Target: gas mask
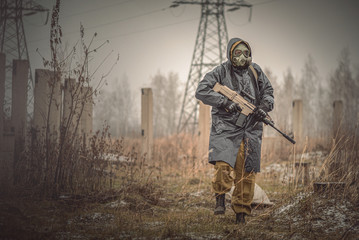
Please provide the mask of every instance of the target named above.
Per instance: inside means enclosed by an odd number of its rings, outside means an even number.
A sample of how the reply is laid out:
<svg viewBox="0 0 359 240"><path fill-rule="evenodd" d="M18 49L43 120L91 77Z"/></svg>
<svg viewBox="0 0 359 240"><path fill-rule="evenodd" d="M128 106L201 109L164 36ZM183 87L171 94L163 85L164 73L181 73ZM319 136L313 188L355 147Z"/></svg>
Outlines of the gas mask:
<svg viewBox="0 0 359 240"><path fill-rule="evenodd" d="M244 68L245 67L249 66L251 63L252 59L250 55L250 51L246 45L247 44L241 43L233 50L232 55L232 64L236 67Z"/></svg>

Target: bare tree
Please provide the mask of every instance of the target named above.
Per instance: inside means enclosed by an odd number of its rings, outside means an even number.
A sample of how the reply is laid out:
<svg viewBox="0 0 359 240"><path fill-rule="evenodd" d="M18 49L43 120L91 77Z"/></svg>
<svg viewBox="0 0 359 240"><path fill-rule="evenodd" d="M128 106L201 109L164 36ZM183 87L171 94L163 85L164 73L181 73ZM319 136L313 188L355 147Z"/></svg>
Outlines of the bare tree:
<svg viewBox="0 0 359 240"><path fill-rule="evenodd" d="M358 120L358 96L359 86L358 82L354 79L352 74L351 67L350 53L348 48L344 48L341 52L338 61L338 65L334 72L330 78L330 98L332 103L337 100L342 100L344 107L344 120L342 123L342 127L349 131L354 130L357 124Z"/></svg>
<svg viewBox="0 0 359 240"><path fill-rule="evenodd" d="M107 74L101 76L97 86L93 84L93 77L99 67L92 71L89 67L89 62L100 47L93 47L93 41L97 34L93 35L89 43L84 41L84 30L81 25L80 31L79 50L76 45L68 55L62 54L62 30L59 24L60 0L57 0L52 12L52 17L50 35L51 60L44 59L44 66L51 69L52 73L47 83L50 89L47 98L47 110L45 114L45 132L41 132L40 136L32 136L31 144L21 156L21 160L15 169L20 183L40 188L44 195L58 196L62 192L84 192L98 189L102 183L106 181L104 173L107 163L103 157L109 145L106 131L87 138L83 138L79 133L79 129L87 105L92 109L93 99ZM51 111L55 110L54 106L63 110L63 116L60 122L60 130L59 134L52 129ZM62 84L63 79L69 79L67 88L64 92L64 99L63 104L53 100L58 85Z"/></svg>
<svg viewBox="0 0 359 240"><path fill-rule="evenodd" d="M109 130L112 136L121 137L127 136L132 132L133 128L137 127L135 115L136 111L136 104L134 104L134 99L128 79L127 75L125 74L119 79L115 79L114 83L111 84L110 90L105 90L100 93L100 98L98 103L95 108L96 124L96 128L100 129L102 125L106 122L110 126Z"/></svg>
<svg viewBox="0 0 359 240"><path fill-rule="evenodd" d="M170 72L167 78L158 71L156 75L151 79L151 85L153 89L154 97L154 135L158 137L173 134L176 130L176 124L180 106L180 100L179 85L178 74Z"/></svg>
<svg viewBox="0 0 359 240"><path fill-rule="evenodd" d="M274 121L277 126L280 126L283 121L282 119L285 116L281 116L280 110L281 108L281 97L280 95L281 91L281 87L279 83L278 84L278 79L273 73L271 69L267 67L264 67L264 72L270 81L274 90L274 97L275 103L274 108L270 114ZM264 131L264 135L267 136L273 136L276 134L275 130L269 127L265 127Z"/></svg>
<svg viewBox="0 0 359 240"><path fill-rule="evenodd" d="M98 97L94 107L94 128L95 130L99 130L103 128L103 126L114 126L111 111L111 106L112 104L110 98L111 93L109 90L103 89L99 92ZM116 135L115 131L113 127L110 127L108 130L112 137Z"/></svg>
<svg viewBox="0 0 359 240"><path fill-rule="evenodd" d="M316 104L317 110L316 108L317 124L318 136L324 137L328 137L330 132L331 132L332 125L327 123L332 121L331 111L332 109L332 103L330 100L330 95L328 90L329 86L328 85L328 81L324 81L321 77L320 79L317 91L317 106Z"/></svg>
<svg viewBox="0 0 359 240"><path fill-rule="evenodd" d="M165 112L166 130L164 134L169 135L174 133L176 129L177 119L180 107L180 94L178 89L179 85L178 74L171 72L168 75L167 80L165 85L165 89L166 93L164 97L164 106L166 110Z"/></svg>
<svg viewBox="0 0 359 240"><path fill-rule="evenodd" d="M160 71L158 71L156 75L151 79L151 86L153 90L153 112L154 136L156 137L165 135L164 134L164 126L165 124L163 119L164 119L165 110L166 110L163 103L164 102L165 94L165 84L166 80L165 76L160 73Z"/></svg>
<svg viewBox="0 0 359 240"><path fill-rule="evenodd" d="M287 132L292 132L292 107L294 95L294 77L290 68L288 68L286 72L283 75L283 86L280 93L280 97L275 100L279 101L281 110L280 109L280 114L284 121L282 126L286 133Z"/></svg>
<svg viewBox="0 0 359 240"><path fill-rule="evenodd" d="M314 58L309 54L306 60L302 69L302 75L296 87L296 95L295 93L297 99L301 99L303 103L303 132L304 136L315 136L318 131L317 108L318 110L318 92L320 81L319 73L315 63Z"/></svg>

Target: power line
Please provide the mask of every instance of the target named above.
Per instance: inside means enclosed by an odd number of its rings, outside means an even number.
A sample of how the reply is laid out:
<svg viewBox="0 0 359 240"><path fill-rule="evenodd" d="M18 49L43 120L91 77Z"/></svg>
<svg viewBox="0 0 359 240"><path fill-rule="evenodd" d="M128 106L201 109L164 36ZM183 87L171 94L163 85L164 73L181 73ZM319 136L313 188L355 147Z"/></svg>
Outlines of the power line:
<svg viewBox="0 0 359 240"><path fill-rule="evenodd" d="M99 40L112 39L120 37L123 37L139 33L155 30L172 26L192 21L197 20L200 18L198 17L194 18L193 18L185 20L182 21L169 24L158 26L150 28L137 31L135 31L123 34L115 35L108 38L100 38L96 40Z"/></svg>
<svg viewBox="0 0 359 240"><path fill-rule="evenodd" d="M136 15L125 18L120 19L101 24L88 27L85 27L85 30L92 29L109 25L116 23L122 22L137 18L153 14L154 13L164 11L170 8L169 7L158 9L151 11ZM29 43L40 42L38 41L48 40L48 38L41 38L43 39L32 40L27 42ZM78 31L73 31L71 32L66 32L62 35L68 35L77 34L80 32Z"/></svg>
<svg viewBox="0 0 359 240"><path fill-rule="evenodd" d="M117 20L112 21L105 23L93 26L85 28L85 29L89 29L105 26L120 22L121 22L136 18L149 15L154 13L167 10L170 7L166 7L166 8L159 9L148 12L141 14L125 18Z"/></svg>
<svg viewBox="0 0 359 240"><path fill-rule="evenodd" d="M170 8L171 7L167 7L165 8L157 9L155 10L136 15L125 18L120 19L104 23L97 25L86 27L85 26L85 30L92 29L109 25L116 23L122 22L141 17L153 14L154 13L164 11ZM94 11L123 4L131 1L132 0L127 0L127 1L105 6L100 8L89 10L66 16L66 17L70 17ZM266 1L252 4L254 6L267 4L278 1L283 1L281 0L270 0ZM28 41L28 43L32 43L41 41L48 40L48 38L44 38L40 39ZM68 35L77 34L80 32L78 31L73 31L71 32L65 32L64 35ZM152 27L151 29L147 29L138 31L131 33L128 34L130 35L135 33L142 32L152 30ZM162 28L162 27L166 27L166 25L164 26L154 27L153 29ZM185 20L184 22L187 21L192 21L190 20ZM180 22L176 24L178 24L183 23L181 22ZM126 36L126 34L123 35L124 36ZM118 36L122 36L122 35L118 35Z"/></svg>
<svg viewBox="0 0 359 240"><path fill-rule="evenodd" d="M179 14L176 15L173 10L173 8L170 8L170 13L171 11L172 16L177 17L178 17L182 16L185 11L186 7L185 5L182 10Z"/></svg>
<svg viewBox="0 0 359 240"><path fill-rule="evenodd" d="M120 19L104 23L92 26L86 27L85 26L85 30L92 29L109 25L116 23L122 22L141 17L149 15L169 9L171 7L167 7L165 8L157 9L155 10L136 15L125 18ZM94 11L123 4L131 1L132 0L127 0L127 1L105 6L104 7L90 10L81 12L74 14L66 16L67 17L69 17ZM130 35L137 33L142 32L153 30L160 28L166 27L168 25L162 25L164 26L160 26L143 30L141 30L133 32L126 34L116 35L116 37L118 37ZM262 5L267 4L278 1L283 1L281 0L270 0L263 2L255 3L252 5ZM44 38L40 39L28 41L28 43L38 42L39 41L48 40L48 38ZM71 32L65 32L64 35L68 35L77 34L80 32L78 31L73 31ZM168 26L179 24L183 22L178 22L179 23L171 24ZM189 20L182 21L184 22L193 20L189 19Z"/></svg>
<svg viewBox="0 0 359 240"><path fill-rule="evenodd" d="M64 16L67 17L71 17L80 15L85 14L91 12L98 11L103 9L112 7L124 4L131 1L133 2L135 0L128 0L121 2L117 2L114 4L109 5L97 8L84 11Z"/></svg>
<svg viewBox="0 0 359 240"><path fill-rule="evenodd" d="M245 26L249 24L249 21L243 22L244 23L239 23L239 24L235 22L232 18L233 17L229 14L226 15L229 20L230 23L237 27L241 27Z"/></svg>
<svg viewBox="0 0 359 240"><path fill-rule="evenodd" d="M282 0L269 0L267 1L255 3L251 4L254 6L264 5L267 4L279 1L284 1Z"/></svg>
<svg viewBox="0 0 359 240"><path fill-rule="evenodd" d="M229 20L234 26L241 27L248 25L251 20L251 17L252 13L250 12L249 18L249 22L245 22L245 23L238 24L234 22L230 15L227 15L227 16ZM282 0L269 0L267 1L255 3L252 4L252 6L257 6L264 5L279 1L284 1Z"/></svg>
<svg viewBox="0 0 359 240"><path fill-rule="evenodd" d="M124 37L139 33L155 30L168 27L171 26L178 25L183 23L192 21L197 20L200 18L198 17L194 18L193 18L177 22L169 24L162 25L154 27L141 30L130 32L122 34L112 36L108 37L105 37L101 38L95 40L97 41L104 40L108 40L120 37ZM48 40L48 38L43 38L45 39L37 40L36 41ZM30 41L33 42L35 41ZM76 33L78 33L77 31Z"/></svg>

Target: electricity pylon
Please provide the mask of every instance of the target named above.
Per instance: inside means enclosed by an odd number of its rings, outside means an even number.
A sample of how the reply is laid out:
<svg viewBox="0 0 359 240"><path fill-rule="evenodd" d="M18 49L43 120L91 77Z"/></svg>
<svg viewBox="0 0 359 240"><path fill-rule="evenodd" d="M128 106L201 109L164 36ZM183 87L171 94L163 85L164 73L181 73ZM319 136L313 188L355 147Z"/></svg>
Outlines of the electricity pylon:
<svg viewBox="0 0 359 240"><path fill-rule="evenodd" d="M226 49L228 41L228 35L224 13L224 7L231 7L226 11L234 11L239 9L242 7L248 7L251 9L252 5L242 0L229 2L225 0L204 0L200 1L173 1L172 7L176 7L182 4L186 4L201 5L201 15L191 64L186 85L177 132L186 131L194 133L196 129L199 104L198 100L194 97L198 83L206 73L221 63L226 59Z"/></svg>
<svg viewBox="0 0 359 240"><path fill-rule="evenodd" d="M49 10L31 0L26 1L24 0L0 0L0 52L5 53L6 57L5 95L4 104L4 109L7 117L9 117L11 105L11 97L12 75L12 60L17 59L28 60L30 65L29 57L25 35L25 32L23 22L23 16L29 16L41 12L47 12L46 23L49 15ZM34 86L32 79L31 69L30 67L28 82L28 111L32 101L33 95L32 91Z"/></svg>

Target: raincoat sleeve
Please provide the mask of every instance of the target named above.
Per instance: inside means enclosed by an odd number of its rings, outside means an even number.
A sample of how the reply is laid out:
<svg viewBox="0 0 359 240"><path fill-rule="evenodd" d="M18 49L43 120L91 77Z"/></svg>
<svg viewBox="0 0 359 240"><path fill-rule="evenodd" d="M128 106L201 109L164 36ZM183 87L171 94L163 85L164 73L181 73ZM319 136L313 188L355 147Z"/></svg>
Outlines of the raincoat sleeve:
<svg viewBox="0 0 359 240"><path fill-rule="evenodd" d="M218 82L221 83L221 80L224 76L224 71L222 66L219 66L213 70L205 75L203 79L199 82L198 87L197 86L195 97L199 100L203 102L205 104L215 107L221 107L225 99L225 97L219 93L215 92L213 89L214 85Z"/></svg>
<svg viewBox="0 0 359 240"><path fill-rule="evenodd" d="M260 67L257 64L254 66L258 73L258 84L260 95L260 105L263 105L267 107L268 112L273 110L274 106L274 90L269 80L265 74Z"/></svg>

